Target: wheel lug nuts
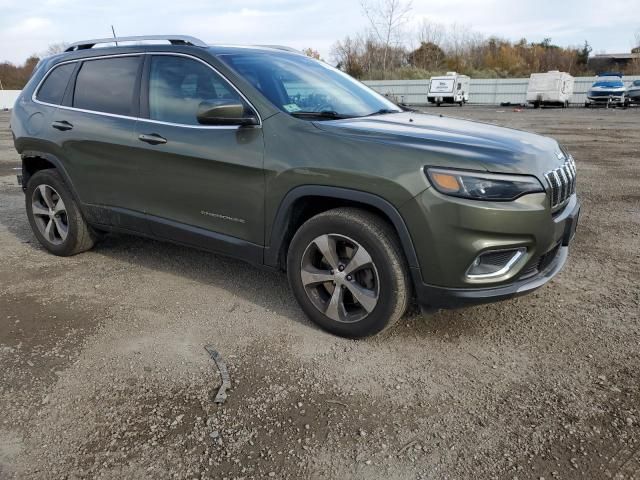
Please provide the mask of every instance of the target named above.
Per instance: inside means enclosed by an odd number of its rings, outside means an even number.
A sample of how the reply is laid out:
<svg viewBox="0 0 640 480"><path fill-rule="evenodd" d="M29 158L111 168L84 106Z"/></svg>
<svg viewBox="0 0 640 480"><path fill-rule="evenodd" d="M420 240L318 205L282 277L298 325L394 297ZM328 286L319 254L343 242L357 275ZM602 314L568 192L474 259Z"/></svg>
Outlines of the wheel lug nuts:
<svg viewBox="0 0 640 480"><path fill-rule="evenodd" d="M349 275L346 277L348 281L351 281L352 280L352 276L350 275Z"/></svg>
<svg viewBox="0 0 640 480"><path fill-rule="evenodd" d="M345 267L343 266L345 265L340 265L339 268L340 271L343 271Z"/></svg>

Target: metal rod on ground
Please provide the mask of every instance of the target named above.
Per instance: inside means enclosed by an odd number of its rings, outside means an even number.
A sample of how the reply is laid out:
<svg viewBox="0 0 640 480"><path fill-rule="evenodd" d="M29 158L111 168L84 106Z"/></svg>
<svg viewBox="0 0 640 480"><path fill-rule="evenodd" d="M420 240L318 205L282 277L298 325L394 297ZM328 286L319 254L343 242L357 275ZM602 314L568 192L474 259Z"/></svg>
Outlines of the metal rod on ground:
<svg viewBox="0 0 640 480"><path fill-rule="evenodd" d="M226 390L231 387L230 377L228 373L226 365L220 354L210 345L207 345L203 348L205 348L218 367L222 383L214 399L214 403L224 403L227 397Z"/></svg>

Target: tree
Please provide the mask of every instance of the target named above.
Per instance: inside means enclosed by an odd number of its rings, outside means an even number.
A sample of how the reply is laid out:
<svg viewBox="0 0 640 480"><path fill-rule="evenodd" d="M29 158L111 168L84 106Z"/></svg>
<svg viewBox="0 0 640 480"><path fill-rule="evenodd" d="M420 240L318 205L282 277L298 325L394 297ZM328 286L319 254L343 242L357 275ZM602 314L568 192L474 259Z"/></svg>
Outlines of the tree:
<svg viewBox="0 0 640 480"><path fill-rule="evenodd" d="M44 54L44 56L50 56L55 55L61 53L65 51L69 45L70 44L63 42L58 43L50 44Z"/></svg>
<svg viewBox="0 0 640 480"><path fill-rule="evenodd" d="M358 40L348 36L342 41L338 41L332 48L332 55L337 64L337 67L354 77L361 78L364 72L364 71L361 61L361 48Z"/></svg>
<svg viewBox="0 0 640 480"><path fill-rule="evenodd" d="M3 89L22 89L27 82L39 60L37 56L33 55L27 59L23 65L14 65L8 62L0 63L0 79Z"/></svg>
<svg viewBox="0 0 640 480"><path fill-rule="evenodd" d="M313 58L317 60L322 60L320 54L317 50L314 49L309 47L303 50L303 53L307 56L311 58Z"/></svg>
<svg viewBox="0 0 640 480"><path fill-rule="evenodd" d="M583 47L579 50L577 57L577 64L586 67L588 63L590 53L592 52L592 48L589 44L588 41L585 40Z"/></svg>
<svg viewBox="0 0 640 480"><path fill-rule="evenodd" d="M437 70L441 67L445 57L445 53L438 45L432 42L422 42L420 46L408 55L408 59L410 64L415 67L427 70Z"/></svg>
<svg viewBox="0 0 640 480"><path fill-rule="evenodd" d="M412 4L410 0L406 2L402 0L361 0L361 6L364 14L367 18L369 22L371 31L375 39L382 47L382 68L383 74L386 73L389 55L392 48L399 48L401 41L401 35L402 29L408 20L408 15L412 8Z"/></svg>

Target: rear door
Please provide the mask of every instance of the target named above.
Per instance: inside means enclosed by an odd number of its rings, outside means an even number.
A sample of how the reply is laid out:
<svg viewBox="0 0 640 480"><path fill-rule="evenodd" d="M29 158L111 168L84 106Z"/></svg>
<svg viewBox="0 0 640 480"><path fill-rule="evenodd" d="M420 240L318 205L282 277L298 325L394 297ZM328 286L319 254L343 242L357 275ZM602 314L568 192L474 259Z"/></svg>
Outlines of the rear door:
<svg viewBox="0 0 640 480"><path fill-rule="evenodd" d="M64 163L77 193L92 221L109 225L118 225L134 230L145 230L136 219L135 212L142 213L144 207L137 192L140 182L140 173L135 161L137 143L135 129L139 107L139 87L143 55L133 54L88 59L78 62L76 75L68 89L63 103L54 113L52 127L56 132L57 142L61 149L60 155L64 157ZM126 215L127 211L133 213L133 217Z"/></svg>
<svg viewBox="0 0 640 480"><path fill-rule="evenodd" d="M196 117L200 103L224 100L236 100L257 115L256 111L240 93L210 65L197 58L178 54L149 54L143 77L142 113L137 128L138 160L144 180L138 187L138 194L155 222L151 227L156 235L187 243L205 242L205 248L219 249L248 242L257 245L264 245L264 186L263 157L264 145L261 126L222 126L200 125ZM212 237L196 239L198 235L207 237L208 232L220 233L221 245Z"/></svg>

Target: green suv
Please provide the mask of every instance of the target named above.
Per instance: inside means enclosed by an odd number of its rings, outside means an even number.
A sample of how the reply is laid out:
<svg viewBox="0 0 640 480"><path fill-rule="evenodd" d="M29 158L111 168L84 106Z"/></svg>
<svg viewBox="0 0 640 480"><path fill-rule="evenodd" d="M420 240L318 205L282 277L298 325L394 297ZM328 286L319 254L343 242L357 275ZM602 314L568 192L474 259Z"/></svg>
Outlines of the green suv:
<svg viewBox="0 0 640 480"><path fill-rule="evenodd" d="M337 69L283 47L211 46L188 36L156 36L119 38L119 46L97 46L113 40L93 40L72 44L65 53L42 60L17 101L10 120L17 151L22 155L21 183L26 195L26 211L34 233L44 248L57 255L71 255L90 249L103 232L120 231L170 241L236 257L254 264L287 272L292 291L306 314L324 329L347 337L362 337L382 331L402 316L413 298L424 309L448 308L503 299L528 292L548 282L564 266L579 214L574 160L555 140L525 132L402 109Z"/></svg>

